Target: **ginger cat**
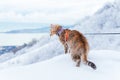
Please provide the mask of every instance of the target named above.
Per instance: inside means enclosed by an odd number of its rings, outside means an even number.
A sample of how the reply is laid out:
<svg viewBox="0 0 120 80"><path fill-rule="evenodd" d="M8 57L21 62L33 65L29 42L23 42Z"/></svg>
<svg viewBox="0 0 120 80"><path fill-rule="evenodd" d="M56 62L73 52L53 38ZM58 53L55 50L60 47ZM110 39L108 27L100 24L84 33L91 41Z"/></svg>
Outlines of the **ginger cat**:
<svg viewBox="0 0 120 80"><path fill-rule="evenodd" d="M64 46L65 53L68 53L68 47L70 49L70 53L73 61L75 61L77 63L76 66L79 67L80 65L81 60L83 60L83 62L89 66L94 69L96 69L96 65L92 62L90 60L89 62L87 58L89 49L89 45L86 38L84 37L82 33L81 33L76 30L63 29L61 25L55 25L51 24L50 36L54 35L54 34L58 35L60 41Z"/></svg>

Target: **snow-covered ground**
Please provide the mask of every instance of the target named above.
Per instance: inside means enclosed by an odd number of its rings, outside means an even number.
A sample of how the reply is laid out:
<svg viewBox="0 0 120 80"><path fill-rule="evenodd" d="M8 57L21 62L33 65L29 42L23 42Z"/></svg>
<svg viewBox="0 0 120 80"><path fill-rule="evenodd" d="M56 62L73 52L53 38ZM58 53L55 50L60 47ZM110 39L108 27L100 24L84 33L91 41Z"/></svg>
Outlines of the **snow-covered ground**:
<svg viewBox="0 0 120 80"><path fill-rule="evenodd" d="M69 55L70 54L64 54L56 57L49 60L48 60L34 64L25 66L17 67L8 68L3 70L0 70L0 79L3 80L42 80L40 79L45 80L120 80L120 75L119 77L120 71L120 57L119 52L111 51L105 51L102 50L98 51L91 51L89 54L89 60L94 61L97 66L97 70L93 70L93 69L87 66L82 63L80 67L75 67L75 63L72 61Z"/></svg>

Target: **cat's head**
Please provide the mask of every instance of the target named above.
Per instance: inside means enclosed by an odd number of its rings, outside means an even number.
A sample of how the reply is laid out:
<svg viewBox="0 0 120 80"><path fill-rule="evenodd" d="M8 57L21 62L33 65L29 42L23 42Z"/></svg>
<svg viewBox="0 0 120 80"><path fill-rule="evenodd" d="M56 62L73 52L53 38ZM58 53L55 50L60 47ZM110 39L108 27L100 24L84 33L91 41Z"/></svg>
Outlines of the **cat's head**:
<svg viewBox="0 0 120 80"><path fill-rule="evenodd" d="M60 25L56 24L51 24L50 29L51 27L50 32L50 36L54 36L53 35L58 33L58 32L62 27Z"/></svg>

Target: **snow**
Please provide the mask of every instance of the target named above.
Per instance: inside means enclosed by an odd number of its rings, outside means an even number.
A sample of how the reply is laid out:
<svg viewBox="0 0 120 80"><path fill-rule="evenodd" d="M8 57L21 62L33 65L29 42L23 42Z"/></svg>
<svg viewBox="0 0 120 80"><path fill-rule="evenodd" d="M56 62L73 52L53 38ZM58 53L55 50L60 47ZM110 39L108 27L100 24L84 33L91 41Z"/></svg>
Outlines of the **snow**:
<svg viewBox="0 0 120 80"><path fill-rule="evenodd" d="M55 56L59 55L63 52L64 52L62 45L58 40L57 36L56 36L52 38L50 38L50 35L46 34L41 34L40 36L39 34L39 39L37 40L39 40L36 45L34 45L31 47L27 47L21 50L16 53L15 54L11 52L12 53L7 53L0 56L0 62L1 66L0 64L0 69L6 68L10 66L19 65L25 65L35 63L39 61L41 61L49 59Z"/></svg>
<svg viewBox="0 0 120 80"><path fill-rule="evenodd" d="M79 30L81 32L85 34L86 33L119 33L120 31L120 9L119 4L120 6L120 0L115 0L115 1L111 3L109 2L105 4L104 5L104 6L97 11L94 15L87 17L84 18L84 19L77 23L76 24L73 29ZM108 49L113 50L120 50L120 34L116 35L113 34L109 35L85 35L87 38L90 44L91 49L97 49L99 50L101 49L110 50Z"/></svg>
<svg viewBox="0 0 120 80"><path fill-rule="evenodd" d="M34 80L32 79L39 80L41 79L46 80L65 80L63 79L71 80L75 79L76 80L84 79L85 80L102 80L100 79L107 80L114 80L112 79L118 80L120 79L119 75L120 73L119 69L120 65L119 60L120 62L120 56L118 51L108 50L91 50L89 53L88 58L89 60L94 62L97 66L97 70L93 70L93 69L86 65L81 62L81 66L79 67L75 67L75 62L73 62L69 53L68 54L64 54L63 46L61 44L58 40L58 38L59 37L55 36L52 38L50 38L48 34L43 34L45 35L41 35L39 39L40 41L35 45L29 48L26 48L16 53L17 54L9 53L5 54L0 56L0 79L3 80L25 80L23 79Z"/></svg>
<svg viewBox="0 0 120 80"><path fill-rule="evenodd" d="M78 23L80 25L76 25L76 28L80 30L84 33L88 32L86 33L93 32L109 32L109 29L111 33L112 32L120 31L120 22L119 24L120 20L120 16L119 13L120 15L119 3L116 1L112 3L107 3L103 6L105 7L103 7L96 12L93 16L87 17L84 19L80 21L82 22ZM83 29L86 28L88 29ZM89 27L88 25L89 23Z"/></svg>
<svg viewBox="0 0 120 80"><path fill-rule="evenodd" d="M98 51L96 50L94 50L89 53L89 60L94 61L97 66L97 70L94 70L86 65L85 66L82 62L80 67L75 67L75 63L71 60L71 58L69 54L63 54L59 56L52 58L52 59L41 62L40 62L30 65L18 67L14 67L1 70L0 73L1 76L0 77L1 80L33 80L33 79L38 80L71 80L104 80L119 80L120 78L119 73L120 75L120 69L119 71L120 63L119 64L120 59L119 56L120 58L119 52L111 51L106 51L102 50Z"/></svg>

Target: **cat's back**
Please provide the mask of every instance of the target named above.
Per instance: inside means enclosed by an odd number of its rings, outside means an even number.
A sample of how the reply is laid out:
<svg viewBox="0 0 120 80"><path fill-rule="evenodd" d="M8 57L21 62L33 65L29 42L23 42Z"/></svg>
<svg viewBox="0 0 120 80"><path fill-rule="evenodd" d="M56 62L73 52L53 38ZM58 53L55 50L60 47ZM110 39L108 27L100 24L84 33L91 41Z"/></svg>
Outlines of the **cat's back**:
<svg viewBox="0 0 120 80"><path fill-rule="evenodd" d="M83 36L83 34L76 30L71 30L70 34L68 34L72 37L78 38L78 39L82 38L86 38Z"/></svg>

